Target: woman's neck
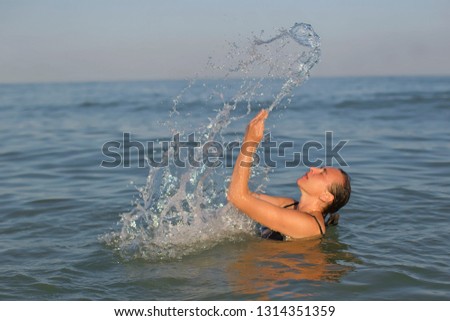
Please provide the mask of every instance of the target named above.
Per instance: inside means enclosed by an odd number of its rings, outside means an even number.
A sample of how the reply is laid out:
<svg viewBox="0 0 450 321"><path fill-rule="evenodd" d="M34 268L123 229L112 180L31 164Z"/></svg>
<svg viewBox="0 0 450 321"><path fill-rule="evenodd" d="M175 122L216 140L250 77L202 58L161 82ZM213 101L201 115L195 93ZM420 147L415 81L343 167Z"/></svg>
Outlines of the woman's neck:
<svg viewBox="0 0 450 321"><path fill-rule="evenodd" d="M320 200L307 194L302 193L301 197L300 198L298 206L298 210L304 212L311 214L315 214L320 213L322 216L322 205Z"/></svg>

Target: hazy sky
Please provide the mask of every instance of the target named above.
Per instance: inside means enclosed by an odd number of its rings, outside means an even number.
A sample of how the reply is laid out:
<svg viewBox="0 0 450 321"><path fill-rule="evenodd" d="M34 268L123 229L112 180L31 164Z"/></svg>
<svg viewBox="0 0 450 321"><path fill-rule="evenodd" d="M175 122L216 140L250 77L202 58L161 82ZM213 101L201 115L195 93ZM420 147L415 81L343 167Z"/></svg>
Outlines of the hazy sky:
<svg viewBox="0 0 450 321"><path fill-rule="evenodd" d="M374 1L352 0L270 0L72 0L0 0L0 83L23 82L118 80L162 79L204 77L212 75L205 67L209 56L218 59L225 56L229 48L227 43L248 37L262 30L268 35L283 27L288 29L296 22L306 22L311 24L322 39L322 58L320 64L312 71L313 76L394 75L450 75L450 0L380 0Z"/></svg>

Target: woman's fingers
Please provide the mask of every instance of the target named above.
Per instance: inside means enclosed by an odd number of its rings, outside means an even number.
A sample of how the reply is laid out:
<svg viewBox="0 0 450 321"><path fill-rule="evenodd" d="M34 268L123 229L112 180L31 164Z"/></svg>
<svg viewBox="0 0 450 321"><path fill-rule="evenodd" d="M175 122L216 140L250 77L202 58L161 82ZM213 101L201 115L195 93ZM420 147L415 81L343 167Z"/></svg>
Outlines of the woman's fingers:
<svg viewBox="0 0 450 321"><path fill-rule="evenodd" d="M268 113L267 109L262 109L260 112L263 116L264 119L267 119L269 113Z"/></svg>
<svg viewBox="0 0 450 321"><path fill-rule="evenodd" d="M257 115L256 118L265 119L268 117L268 113L266 109L262 109Z"/></svg>
<svg viewBox="0 0 450 321"><path fill-rule="evenodd" d="M267 117L268 117L268 113L267 110L263 109L250 121L249 126L253 127L258 126L264 126L264 122Z"/></svg>
<svg viewBox="0 0 450 321"><path fill-rule="evenodd" d="M267 110L263 109L254 117L254 119L250 122L255 122L267 119L268 115L268 114Z"/></svg>

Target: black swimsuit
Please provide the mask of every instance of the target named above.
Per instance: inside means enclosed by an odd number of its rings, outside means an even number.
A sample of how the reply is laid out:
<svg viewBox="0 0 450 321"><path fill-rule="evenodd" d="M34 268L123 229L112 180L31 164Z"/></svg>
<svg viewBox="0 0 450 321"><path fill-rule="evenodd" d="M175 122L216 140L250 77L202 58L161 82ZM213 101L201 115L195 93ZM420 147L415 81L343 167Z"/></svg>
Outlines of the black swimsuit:
<svg viewBox="0 0 450 321"><path fill-rule="evenodd" d="M262 238L274 240L279 241L284 241L288 238L287 237L279 232L275 231L263 226L261 226L260 229L260 235ZM322 235L323 237L324 233L320 224L316 217L312 214L306 213L315 219L319 227L321 235ZM294 209L298 209L298 206L299 202L294 202L294 203L284 206L284 208L288 208L289 207L294 206Z"/></svg>

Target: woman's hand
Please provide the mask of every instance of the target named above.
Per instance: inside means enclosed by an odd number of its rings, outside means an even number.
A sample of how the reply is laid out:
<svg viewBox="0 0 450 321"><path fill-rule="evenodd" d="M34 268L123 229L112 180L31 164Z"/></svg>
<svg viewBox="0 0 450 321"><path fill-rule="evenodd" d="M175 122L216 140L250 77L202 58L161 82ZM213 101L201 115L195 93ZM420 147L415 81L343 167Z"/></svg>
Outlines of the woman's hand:
<svg viewBox="0 0 450 321"><path fill-rule="evenodd" d="M264 109L262 109L249 123L247 127L245 136L245 140L250 141L256 142L260 142L263 137L264 131L264 122L265 120L268 116L268 111Z"/></svg>

